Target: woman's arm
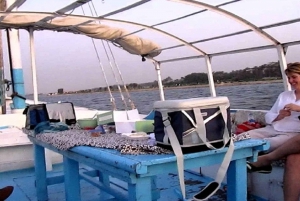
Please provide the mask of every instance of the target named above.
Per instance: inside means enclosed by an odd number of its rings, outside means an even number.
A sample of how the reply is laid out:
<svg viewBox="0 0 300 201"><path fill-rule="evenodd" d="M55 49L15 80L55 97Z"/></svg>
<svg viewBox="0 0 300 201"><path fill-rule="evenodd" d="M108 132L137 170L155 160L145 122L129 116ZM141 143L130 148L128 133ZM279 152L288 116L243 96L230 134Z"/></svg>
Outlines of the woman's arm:
<svg viewBox="0 0 300 201"><path fill-rule="evenodd" d="M284 108L279 108L279 103L282 97L282 92L278 97L276 101L270 110L270 111L267 112L265 116L265 120L267 124L272 124L272 122L280 120L279 113L281 109L282 109Z"/></svg>
<svg viewBox="0 0 300 201"><path fill-rule="evenodd" d="M285 105L284 109L291 111L300 112L300 106L292 103Z"/></svg>
<svg viewBox="0 0 300 201"><path fill-rule="evenodd" d="M291 115L291 111L290 110L282 109L284 110L280 110L278 115L273 121L273 122L278 121L286 117Z"/></svg>

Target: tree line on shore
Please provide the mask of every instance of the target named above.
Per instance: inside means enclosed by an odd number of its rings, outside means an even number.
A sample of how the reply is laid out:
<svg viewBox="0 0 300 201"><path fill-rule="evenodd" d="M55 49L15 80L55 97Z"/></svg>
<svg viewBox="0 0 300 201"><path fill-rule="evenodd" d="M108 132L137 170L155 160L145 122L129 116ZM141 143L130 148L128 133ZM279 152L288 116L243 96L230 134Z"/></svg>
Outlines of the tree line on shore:
<svg viewBox="0 0 300 201"><path fill-rule="evenodd" d="M248 67L244 69L240 70L236 70L229 72L219 71L213 72L214 81L218 84L224 83L245 82L257 81L270 80L277 80L282 79L282 77L279 62L272 62L259 66L255 66L251 68ZM173 80L170 76L162 80L164 87L188 86L195 85L201 85L208 84L208 80L207 73L192 73L178 79ZM158 81L154 80L156 81L145 83L131 83L126 85L128 90L145 89L158 88ZM82 93L99 92L108 91L107 87L100 87L96 88L77 91L76 93ZM109 87L113 91L117 91L119 86L113 85Z"/></svg>

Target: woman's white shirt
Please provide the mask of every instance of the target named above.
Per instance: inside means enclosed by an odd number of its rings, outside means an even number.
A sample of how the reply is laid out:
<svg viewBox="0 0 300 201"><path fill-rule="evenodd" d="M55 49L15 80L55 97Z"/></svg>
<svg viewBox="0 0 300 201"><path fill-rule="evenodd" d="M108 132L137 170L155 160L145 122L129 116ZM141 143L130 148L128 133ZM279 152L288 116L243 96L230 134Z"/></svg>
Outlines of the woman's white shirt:
<svg viewBox="0 0 300 201"><path fill-rule="evenodd" d="M273 121L278 115L280 110L284 109L284 106L291 103L296 104L300 106L300 101L296 101L296 97L295 92L294 90L290 91L285 91L280 94L277 99L275 103L272 107L270 111L265 115L265 119L267 124L271 124L275 130L283 132L300 132L300 121L297 116L300 116L300 112L296 112L292 111L290 116L286 117L281 120L273 122Z"/></svg>

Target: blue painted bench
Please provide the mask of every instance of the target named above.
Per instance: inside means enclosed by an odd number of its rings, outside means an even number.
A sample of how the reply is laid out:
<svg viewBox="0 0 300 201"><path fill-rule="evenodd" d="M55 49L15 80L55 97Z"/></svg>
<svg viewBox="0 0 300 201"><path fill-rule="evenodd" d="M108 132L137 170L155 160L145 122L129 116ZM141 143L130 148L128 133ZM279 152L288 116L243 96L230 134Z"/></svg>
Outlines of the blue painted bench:
<svg viewBox="0 0 300 201"><path fill-rule="evenodd" d="M124 155L115 150L84 146L78 146L66 151L59 150L50 145L40 141L33 137L29 137L34 145L35 168L36 176L36 185L37 197L39 201L44 201L48 199L47 186L55 183L54 178L47 178L45 160L45 155L44 148L47 148L63 155L64 178L57 182L65 182L65 195L67 201L80 201L80 179L84 179L92 183L100 189L112 195L118 200L143 201L150 201L159 199L159 193L156 189L155 180L158 174L173 172L177 170L176 158L173 154L163 155ZM242 141L235 142L235 149L227 174L228 181L227 188L227 200L234 201L246 200L247 194L247 184L246 161L248 159L256 160L258 152L268 148L268 144L263 140L258 140L251 139ZM185 162L185 169L192 169L221 163L228 148L220 150L211 150L195 153L185 154L184 158ZM128 194L121 193L112 188L109 184L108 175L112 176L128 183ZM88 174L82 175L79 171L79 164L84 164L98 171L98 174ZM92 179L93 176L100 176L97 181Z"/></svg>

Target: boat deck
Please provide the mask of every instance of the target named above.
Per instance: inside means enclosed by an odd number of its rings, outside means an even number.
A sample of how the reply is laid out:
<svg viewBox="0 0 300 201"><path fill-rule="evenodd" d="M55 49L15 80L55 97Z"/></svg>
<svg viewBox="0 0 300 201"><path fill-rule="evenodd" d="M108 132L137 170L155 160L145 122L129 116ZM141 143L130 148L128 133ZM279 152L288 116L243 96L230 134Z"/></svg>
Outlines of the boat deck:
<svg viewBox="0 0 300 201"><path fill-rule="evenodd" d="M0 188L5 187L3 186L11 185L15 187L13 194L6 201L14 201L18 200L23 201L37 201L35 189L35 183L34 168L30 168L17 171L5 172L0 173ZM177 195L174 191L180 189L179 182L178 178L176 173L168 173L170 174L158 175L157 186L160 192L160 196L159 201L174 201L179 200ZM185 179L187 195L190 198L202 188L212 179L204 177L197 173L193 171L185 171ZM81 197L82 201L100 201L105 199L101 199L101 193L98 188L95 187L83 180L81 180ZM48 189L49 201L60 201L65 200L64 183L49 186ZM223 185L214 196L209 199L209 201L222 201L226 200L226 185ZM60 175L64 172L61 164L53 165L53 170L47 173L52 176ZM126 184L116 179L112 179L111 184L119 188L126 190ZM112 201L117 200L112 197L106 196L106 200ZM255 199L250 196L249 197L248 201L258 201L258 199ZM84 170L88 170L88 167L82 166L79 168L84 171Z"/></svg>

